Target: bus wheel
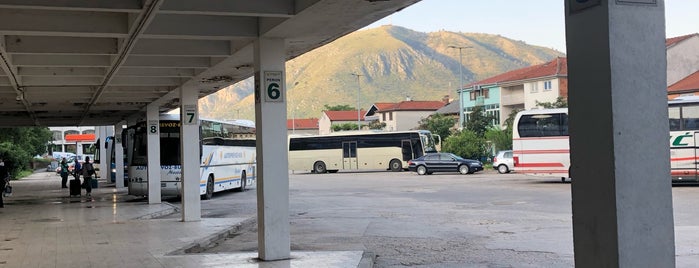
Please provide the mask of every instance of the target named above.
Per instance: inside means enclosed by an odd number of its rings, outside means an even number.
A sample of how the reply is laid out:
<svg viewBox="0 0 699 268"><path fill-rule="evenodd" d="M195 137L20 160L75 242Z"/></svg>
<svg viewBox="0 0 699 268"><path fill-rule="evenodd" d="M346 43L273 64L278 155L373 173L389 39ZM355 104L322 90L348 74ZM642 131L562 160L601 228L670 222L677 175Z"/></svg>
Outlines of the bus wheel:
<svg viewBox="0 0 699 268"><path fill-rule="evenodd" d="M239 189L237 189L241 192L244 192L246 189L246 185L247 181L246 177L246 173L244 170L241 175L241 185Z"/></svg>
<svg viewBox="0 0 699 268"><path fill-rule="evenodd" d="M417 174L420 175L424 175L428 173L426 167L421 165L417 167Z"/></svg>
<svg viewBox="0 0 699 268"><path fill-rule="evenodd" d="M214 190L214 180L213 175L210 175L207 181L206 190L204 197L205 200L208 200L212 198Z"/></svg>
<svg viewBox="0 0 699 268"><path fill-rule="evenodd" d="M327 171L325 163L321 161L317 161L319 162L314 163L314 167L313 171L318 174L324 173Z"/></svg>
<svg viewBox="0 0 699 268"><path fill-rule="evenodd" d="M466 165L460 165L459 168L459 172L462 174L469 174L471 173L468 166Z"/></svg>
<svg viewBox="0 0 699 268"><path fill-rule="evenodd" d="M392 161L391 159L389 166L391 171L395 172L399 172L402 171L402 163L401 161L397 159L393 159Z"/></svg>

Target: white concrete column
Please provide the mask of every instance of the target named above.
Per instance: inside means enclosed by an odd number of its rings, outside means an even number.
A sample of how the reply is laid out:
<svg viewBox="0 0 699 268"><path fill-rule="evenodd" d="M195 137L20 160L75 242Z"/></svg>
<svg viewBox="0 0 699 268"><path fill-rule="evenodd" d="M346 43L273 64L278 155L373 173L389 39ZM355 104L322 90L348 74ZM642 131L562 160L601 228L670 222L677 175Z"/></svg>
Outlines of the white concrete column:
<svg viewBox="0 0 699 268"><path fill-rule="evenodd" d="M194 88L181 88L180 95L181 104L180 108L181 128L180 134L181 146L181 157L182 173L181 177L182 191L182 221L199 221L201 218L200 187L200 152L198 106L198 89Z"/></svg>
<svg viewBox="0 0 699 268"><path fill-rule="evenodd" d="M569 78L569 98L573 229L576 267L675 267L675 252L669 155L669 136L666 84L664 1L566 0L566 28Z"/></svg>
<svg viewBox="0 0 699 268"><path fill-rule="evenodd" d="M124 180L124 168L123 155L124 157L122 143L123 143L122 139L123 125L126 123L122 121L118 123L114 126L114 132L115 141L114 148L115 154L114 158L115 164L115 184L116 188L121 188L125 187Z"/></svg>
<svg viewBox="0 0 699 268"><path fill-rule="evenodd" d="M276 39L260 38L254 44L255 80L255 99L257 151L257 194L258 216L258 242L259 258L263 260L273 260L288 259L290 255L289 189L286 117L285 55L284 39Z"/></svg>
<svg viewBox="0 0 699 268"><path fill-rule="evenodd" d="M110 176L111 172L109 166L107 156L107 148L105 148L106 138L108 137L107 128L106 126L98 126L96 132L98 133L99 141L99 154L100 164L99 162L100 175L102 179L106 179L108 183L110 180Z"/></svg>
<svg viewBox="0 0 699 268"><path fill-rule="evenodd" d="M148 200L149 204L157 204L161 203L161 192L160 143L159 120L159 105L149 104L147 107L147 138L148 152L147 150L148 160L147 169L148 175Z"/></svg>

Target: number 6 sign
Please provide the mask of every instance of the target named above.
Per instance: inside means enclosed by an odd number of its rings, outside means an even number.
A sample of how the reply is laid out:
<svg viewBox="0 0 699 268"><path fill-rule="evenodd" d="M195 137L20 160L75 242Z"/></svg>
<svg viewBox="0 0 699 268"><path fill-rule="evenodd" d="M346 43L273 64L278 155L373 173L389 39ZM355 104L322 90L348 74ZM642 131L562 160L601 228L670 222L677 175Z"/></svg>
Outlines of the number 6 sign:
<svg viewBox="0 0 699 268"><path fill-rule="evenodd" d="M265 101L268 102L284 102L284 85L283 72L279 71L265 71L263 79L264 79L264 83Z"/></svg>

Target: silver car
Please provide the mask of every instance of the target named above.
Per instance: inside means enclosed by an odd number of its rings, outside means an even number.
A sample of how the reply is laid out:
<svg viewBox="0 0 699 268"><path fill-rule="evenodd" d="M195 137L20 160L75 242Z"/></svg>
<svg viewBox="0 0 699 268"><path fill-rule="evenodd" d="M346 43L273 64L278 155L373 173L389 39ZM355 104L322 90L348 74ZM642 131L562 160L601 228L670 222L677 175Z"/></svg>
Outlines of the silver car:
<svg viewBox="0 0 699 268"><path fill-rule="evenodd" d="M496 156L493 160L493 168L497 170L500 174L510 173L513 169L514 163L513 158L513 154L512 150L502 150L504 151L499 151Z"/></svg>

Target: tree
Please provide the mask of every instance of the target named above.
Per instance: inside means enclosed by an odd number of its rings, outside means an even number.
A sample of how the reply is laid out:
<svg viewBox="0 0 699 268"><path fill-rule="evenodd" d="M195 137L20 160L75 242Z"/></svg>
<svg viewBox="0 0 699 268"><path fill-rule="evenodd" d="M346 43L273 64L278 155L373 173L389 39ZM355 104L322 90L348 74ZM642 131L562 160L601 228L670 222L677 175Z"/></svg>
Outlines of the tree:
<svg viewBox="0 0 699 268"><path fill-rule="evenodd" d="M562 97L558 96L555 102L542 102L536 101L536 106L537 106L548 109L553 108L564 108L568 107L568 105L567 100Z"/></svg>
<svg viewBox="0 0 699 268"><path fill-rule="evenodd" d="M482 157L487 155L486 144L485 139L481 137L477 136L475 132L468 130L464 130L450 136L445 140L443 145L442 150L446 152L450 152L465 158L474 159L480 159Z"/></svg>
<svg viewBox="0 0 699 268"><path fill-rule="evenodd" d="M455 124L458 120L451 117L440 114L433 114L426 118L422 118L418 123L419 124L418 128L421 129L429 130L431 133L439 135L443 139L445 139L451 135L451 130Z"/></svg>
<svg viewBox="0 0 699 268"><path fill-rule="evenodd" d="M368 128L371 129L375 129L380 130L385 128L386 127L386 123L385 122L381 122L378 120L373 120L368 124Z"/></svg>
<svg viewBox="0 0 699 268"><path fill-rule="evenodd" d="M506 128L511 132L512 130L513 125L515 117L516 117L517 113L523 110L524 109L516 109L512 110L505 121Z"/></svg>
<svg viewBox="0 0 699 268"><path fill-rule="evenodd" d="M13 175L17 174L22 170L28 169L28 164L33 155L40 155L46 152L48 142L52 139L52 135L49 129L44 127L23 127L19 128L7 128L0 132L0 157L6 159Z"/></svg>
<svg viewBox="0 0 699 268"><path fill-rule="evenodd" d="M359 129L358 128L356 123L344 123L342 124L335 124L331 126L333 132L342 131L355 130Z"/></svg>
<svg viewBox="0 0 699 268"><path fill-rule="evenodd" d="M486 140L491 142L492 145L495 149L495 151L506 150L512 150L512 133L511 128L505 129L500 129L493 127L487 130L485 134Z"/></svg>
<svg viewBox="0 0 699 268"><path fill-rule="evenodd" d="M469 130L474 132L478 137L484 137L486 130L492 126L492 121L496 119L494 116L485 114L484 106L480 105L474 107L470 114L468 114L468 119L466 122L465 128Z"/></svg>
<svg viewBox="0 0 699 268"><path fill-rule="evenodd" d="M351 106L345 104L339 105L330 106L326 104L324 106L324 110L327 111L352 111L357 110L357 109Z"/></svg>

